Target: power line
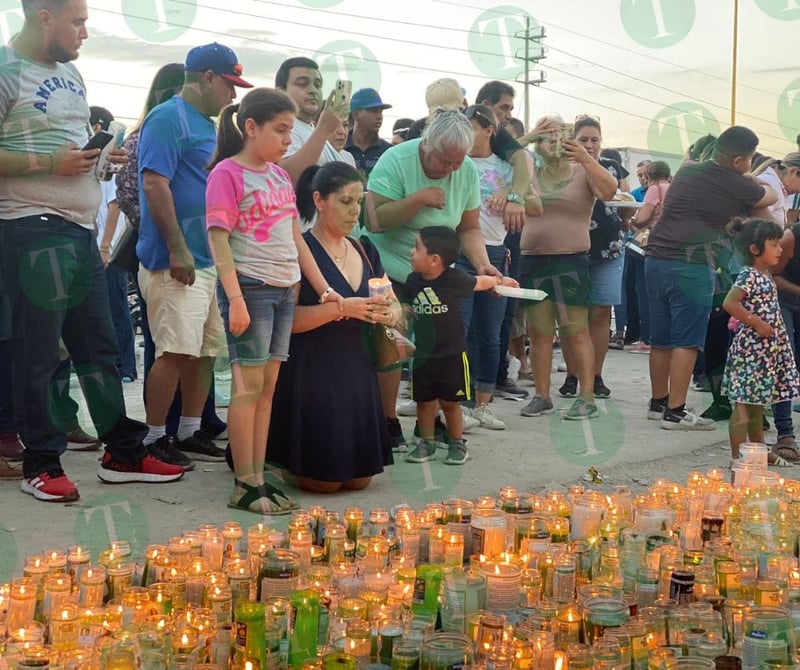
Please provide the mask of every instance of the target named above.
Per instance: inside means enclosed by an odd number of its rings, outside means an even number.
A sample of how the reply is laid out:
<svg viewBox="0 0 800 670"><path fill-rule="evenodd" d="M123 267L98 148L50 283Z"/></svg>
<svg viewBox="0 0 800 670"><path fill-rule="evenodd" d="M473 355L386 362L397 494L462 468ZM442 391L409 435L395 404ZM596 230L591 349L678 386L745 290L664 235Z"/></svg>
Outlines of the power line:
<svg viewBox="0 0 800 670"><path fill-rule="evenodd" d="M597 63L566 50L553 46L548 42L547 48L593 66L664 91L674 95L679 95L690 101L714 107L726 112L730 112L730 107L694 96L682 91L670 88L627 73L617 69ZM369 33L337 27L334 32L380 39L392 42L423 46L446 50L479 55L496 56L496 53L435 44ZM383 18L336 12L328 10L317 10L337 16L343 16L370 21L388 21L392 23L432 29L454 31L470 34L478 34L477 31L464 29L434 26L427 24L388 20ZM621 91L563 70L548 65L549 68L568 76L589 81L619 93L664 106L664 103L643 96ZM328 27L275 17L271 17L270 21L326 30L334 30ZM780 123L741 111L738 115L780 128ZM205 8L255 18L264 18L247 12L235 11L207 5L196 5ZM268 0L254 0L263 4L281 4ZM197 4L188 0L173 0L181 4ZM781 140L785 137L764 134L765 137ZM674 105L668 103L666 107L673 109L680 109ZM448 2L444 3L466 7L471 6ZM487 31L480 35L500 35ZM548 24L560 29L560 27L548 22ZM306 8L310 11L318 11L311 8ZM572 32L583 37L582 33Z"/></svg>
<svg viewBox="0 0 800 670"><path fill-rule="evenodd" d="M471 78L476 75L468 73L429 67L412 65L364 57L363 60L380 64L384 64L405 69L409 68L441 74L449 74ZM643 119L650 122L650 118L627 110L621 109L562 92L548 86L546 90L551 90L563 96L584 102L629 116ZM178 23L170 22L169 25L193 30L215 36L223 36L235 39L242 39L260 44L265 42L255 37L236 35L231 33L206 29ZM93 11L98 11L113 15L134 18L153 23L161 23L158 19L96 7ZM305 47L277 42L269 42L270 45L295 50L305 50ZM662 126L682 129L677 124L665 121ZM318 50L317 52L335 56L334 52ZM662 104L655 101L647 100L656 104ZM256 0L262 2L266 0Z"/></svg>
<svg viewBox="0 0 800 670"><path fill-rule="evenodd" d="M589 40L644 58L671 66L681 70L694 72L732 84L731 79L727 77L703 72L697 69L643 52L632 49L588 35L567 27L548 21L549 26L578 36L585 40ZM497 10L460 3L451 0L432 0L436 3L484 11L501 13ZM740 84L740 88L746 88L775 97L780 97L780 93L745 84ZM268 0L255 0L260 3Z"/></svg>

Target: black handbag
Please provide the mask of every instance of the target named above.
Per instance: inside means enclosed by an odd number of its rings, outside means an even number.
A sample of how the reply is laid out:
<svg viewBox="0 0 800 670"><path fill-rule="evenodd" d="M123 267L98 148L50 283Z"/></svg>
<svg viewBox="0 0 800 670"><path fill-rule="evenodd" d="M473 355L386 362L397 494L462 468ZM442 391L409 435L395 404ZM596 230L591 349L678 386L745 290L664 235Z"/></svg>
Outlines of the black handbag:
<svg viewBox="0 0 800 670"><path fill-rule="evenodd" d="M138 239L138 228L126 223L126 228L115 245L109 259L109 263L122 270L131 273L137 273L139 268L139 260L136 254L136 246Z"/></svg>

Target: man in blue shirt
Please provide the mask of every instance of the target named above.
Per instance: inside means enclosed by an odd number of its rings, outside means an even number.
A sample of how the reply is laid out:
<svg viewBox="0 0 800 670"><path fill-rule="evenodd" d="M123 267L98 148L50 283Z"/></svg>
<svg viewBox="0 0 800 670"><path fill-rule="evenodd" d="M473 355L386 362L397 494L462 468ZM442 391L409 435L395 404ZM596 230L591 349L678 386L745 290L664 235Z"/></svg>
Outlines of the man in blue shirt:
<svg viewBox="0 0 800 670"><path fill-rule="evenodd" d="M201 413L208 394L215 356L224 349L224 330L216 299L217 277L207 240L205 218L205 190L208 166L216 144L216 130L212 118L236 98L235 87L253 87L240 77L242 69L233 50L214 43L192 49L187 56L185 67L185 84L179 95L153 109L141 127L138 153L141 219L137 252L140 262L139 281L156 350L156 359L147 377L145 391L148 436L143 440L153 454L166 461L191 468L192 462L185 452L200 460L224 461L224 452L200 431ZM166 417L179 383L182 396L182 413L177 436L166 435Z"/></svg>
<svg viewBox="0 0 800 670"><path fill-rule="evenodd" d="M359 169L367 178L381 155L393 145L380 138L378 134L383 122L382 111L392 106L384 103L375 89L365 88L355 92L351 98L350 107L353 127L347 138L345 149L352 154Z"/></svg>

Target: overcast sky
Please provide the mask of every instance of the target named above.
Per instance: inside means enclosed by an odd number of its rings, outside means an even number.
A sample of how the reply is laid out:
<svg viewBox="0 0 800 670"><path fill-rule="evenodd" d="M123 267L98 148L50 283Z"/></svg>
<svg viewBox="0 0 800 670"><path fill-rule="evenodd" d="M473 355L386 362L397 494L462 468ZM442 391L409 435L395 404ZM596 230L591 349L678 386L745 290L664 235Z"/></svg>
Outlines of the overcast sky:
<svg viewBox="0 0 800 670"><path fill-rule="evenodd" d="M537 66L546 72L546 83L530 87L531 121L544 114L560 113L568 121L581 112L598 116L602 120L605 144L680 152L695 136L730 125L733 0L521 0L507 4L478 0L110 0L90 0L89 36L77 64L86 78L91 103L106 106L129 122L138 116L153 73L166 62L182 62L189 48L216 40L234 48L244 68L244 76L257 85L274 85L274 72L282 60L293 55L311 55L321 64L328 88L338 76L353 79L355 88L373 85L393 108L385 113L384 136L397 116L424 116L424 87L439 76L456 77L471 100L486 79L522 80L525 23L546 29L547 57ZM739 0L739 60L736 123L752 127L760 136L762 152L779 156L796 148L792 140L800 130L800 73L793 50L800 32L800 0ZM6 40L21 24L20 0L0 0L0 30ZM524 119L523 84L516 83L516 114Z"/></svg>

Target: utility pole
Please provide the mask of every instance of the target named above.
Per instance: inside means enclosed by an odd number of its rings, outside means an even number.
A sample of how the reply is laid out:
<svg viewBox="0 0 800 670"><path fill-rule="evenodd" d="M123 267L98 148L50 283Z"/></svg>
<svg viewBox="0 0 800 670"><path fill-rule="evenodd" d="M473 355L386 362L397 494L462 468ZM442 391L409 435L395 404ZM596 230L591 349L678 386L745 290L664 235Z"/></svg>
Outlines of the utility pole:
<svg viewBox="0 0 800 670"><path fill-rule="evenodd" d="M735 126L736 120L737 90L738 58L738 35L739 13L739 0L734 0L733 26L732 47L732 66L731 89L731 105L730 124Z"/></svg>
<svg viewBox="0 0 800 670"><path fill-rule="evenodd" d="M531 17L526 17L526 24L525 31L517 33L514 37L524 39L524 48L522 56L518 52L517 57L523 60L525 68L521 79L517 78L516 82L524 84L524 121L526 133L529 129L530 119L530 86L538 86L546 81L546 75L544 71L537 69L531 69L531 63L536 64L546 57L546 49L543 45L546 34L545 28L541 26L531 27Z"/></svg>

